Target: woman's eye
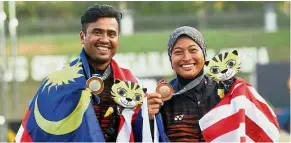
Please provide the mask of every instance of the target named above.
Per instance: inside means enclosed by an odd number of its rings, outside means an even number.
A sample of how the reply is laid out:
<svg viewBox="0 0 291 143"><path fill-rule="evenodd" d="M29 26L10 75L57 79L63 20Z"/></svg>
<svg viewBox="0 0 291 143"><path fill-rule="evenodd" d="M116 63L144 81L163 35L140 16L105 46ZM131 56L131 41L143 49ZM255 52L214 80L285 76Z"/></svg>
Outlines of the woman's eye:
<svg viewBox="0 0 291 143"><path fill-rule="evenodd" d="M194 53L197 52L197 49L190 49L189 51L190 53Z"/></svg>
<svg viewBox="0 0 291 143"><path fill-rule="evenodd" d="M126 90L122 88L119 88L118 87L117 92L120 96L124 96L125 98L126 94Z"/></svg>
<svg viewBox="0 0 291 143"><path fill-rule="evenodd" d="M181 54L183 52L179 51L174 51L174 54Z"/></svg>

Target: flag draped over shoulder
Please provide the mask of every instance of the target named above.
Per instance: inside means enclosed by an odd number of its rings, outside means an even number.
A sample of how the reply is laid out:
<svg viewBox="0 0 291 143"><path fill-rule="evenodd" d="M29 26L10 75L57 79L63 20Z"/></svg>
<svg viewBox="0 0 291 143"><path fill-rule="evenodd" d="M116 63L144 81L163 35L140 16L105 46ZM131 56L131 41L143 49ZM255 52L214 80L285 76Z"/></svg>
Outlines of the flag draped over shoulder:
<svg viewBox="0 0 291 143"><path fill-rule="evenodd" d="M207 142L275 142L279 140L279 125L275 114L265 101L257 92L251 85L239 78L238 77L232 87L222 100L211 110L204 116L199 121L200 126L202 133L204 137Z"/></svg>
<svg viewBox="0 0 291 143"><path fill-rule="evenodd" d="M90 72L84 49L83 49L80 55L81 56L62 69L48 76L43 83L35 95L31 103L15 139L16 142L81 142L105 142L105 140L91 102L91 93L86 87L86 79L91 76ZM126 69L120 68L114 60L111 60L111 66L114 79L117 79L137 82L136 78L132 75L130 71ZM140 122L141 128L143 131L143 119L140 113L135 120Z"/></svg>

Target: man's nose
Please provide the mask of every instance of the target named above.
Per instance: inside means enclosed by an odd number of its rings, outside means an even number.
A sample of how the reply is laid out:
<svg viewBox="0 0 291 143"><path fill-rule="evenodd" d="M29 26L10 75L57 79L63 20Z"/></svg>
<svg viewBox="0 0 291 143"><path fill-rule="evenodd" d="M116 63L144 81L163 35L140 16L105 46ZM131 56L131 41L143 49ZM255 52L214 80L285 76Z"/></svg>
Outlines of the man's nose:
<svg viewBox="0 0 291 143"><path fill-rule="evenodd" d="M108 38L107 34L102 34L101 38L100 39L101 42L108 43L109 42L109 38Z"/></svg>

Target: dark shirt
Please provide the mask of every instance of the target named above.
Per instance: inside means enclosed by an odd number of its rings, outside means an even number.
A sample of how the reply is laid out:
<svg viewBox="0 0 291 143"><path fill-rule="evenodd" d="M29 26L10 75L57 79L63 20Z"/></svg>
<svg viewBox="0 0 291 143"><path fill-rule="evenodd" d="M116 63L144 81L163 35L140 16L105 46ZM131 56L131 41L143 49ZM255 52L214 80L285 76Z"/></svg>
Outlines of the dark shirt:
<svg viewBox="0 0 291 143"><path fill-rule="evenodd" d="M100 95L94 95L92 96L93 100L93 107L96 114L97 121L98 121L106 141L107 142L115 142L117 134L116 133L112 136L108 136L108 134L106 134L106 130L108 130L110 125L116 132L118 128L119 118L119 116L114 114L110 115L112 116L104 117L104 116L106 112L109 107L114 107L116 104L112 98L111 95L111 88L113 84L113 76L112 71L108 78L104 81L104 88ZM101 75L105 72L100 70L96 71L90 66L91 75L92 74L97 74ZM112 124L113 119L116 124ZM100 102L98 105L98 101L100 100Z"/></svg>
<svg viewBox="0 0 291 143"><path fill-rule="evenodd" d="M165 132L171 142L205 142L200 129L198 121L212 108L221 100L217 94L217 83L208 77L204 76L200 83L195 87L191 89L180 95L173 96L169 101L166 101L160 110L163 120ZM175 92L179 91L181 88L191 81L178 76L178 79L171 80L171 83L174 88Z"/></svg>

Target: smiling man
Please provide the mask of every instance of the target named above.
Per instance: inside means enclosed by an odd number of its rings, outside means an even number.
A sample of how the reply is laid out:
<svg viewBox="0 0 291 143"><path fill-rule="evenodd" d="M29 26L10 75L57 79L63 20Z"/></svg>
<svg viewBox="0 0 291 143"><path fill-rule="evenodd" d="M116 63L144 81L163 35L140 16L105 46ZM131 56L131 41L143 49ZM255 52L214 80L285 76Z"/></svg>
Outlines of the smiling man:
<svg viewBox="0 0 291 143"><path fill-rule="evenodd" d="M132 132L125 132L119 131L125 127L120 114L116 111L109 116L104 116L109 107L116 107L117 105L112 98L110 92L115 79L137 83L137 80L128 69L122 68L112 59L116 52L118 47L120 31L120 22L122 15L117 9L109 5L102 5L96 4L91 6L85 11L81 17L82 30L80 33L80 41L84 46L81 51L80 56L62 69L53 73L46 78L34 97L26 114L15 139L16 142L110 142L116 142L117 135L121 133L123 141L128 142L139 142L143 141L152 142L149 127L148 118L141 115L148 115L147 110L147 106L140 105L133 109L133 114L131 120L132 128ZM125 129L131 129L131 126ZM148 127L144 127L147 123Z"/></svg>

